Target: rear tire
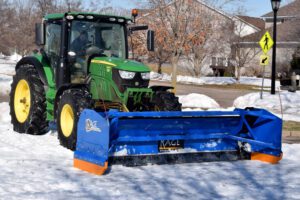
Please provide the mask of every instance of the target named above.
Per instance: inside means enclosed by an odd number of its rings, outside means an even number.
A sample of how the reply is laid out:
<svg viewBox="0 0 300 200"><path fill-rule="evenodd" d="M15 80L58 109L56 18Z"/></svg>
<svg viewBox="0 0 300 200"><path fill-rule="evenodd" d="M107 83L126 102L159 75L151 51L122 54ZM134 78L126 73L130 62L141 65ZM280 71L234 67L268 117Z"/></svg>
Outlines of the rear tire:
<svg viewBox="0 0 300 200"><path fill-rule="evenodd" d="M13 81L11 85L10 100L10 108L11 122L13 125L13 130L20 133L25 133L34 135L38 135L45 134L48 130L48 122L46 118L46 101L44 88L42 83L36 70L33 66L29 65L24 65L19 67L13 77Z"/></svg>
<svg viewBox="0 0 300 200"><path fill-rule="evenodd" d="M69 89L64 91L59 100L58 105L56 118L57 120L58 139L59 139L61 145L73 151L77 150L76 149L77 135L77 125L81 112L85 109L91 107L91 98L89 94L86 90L82 89Z"/></svg>
<svg viewBox="0 0 300 200"><path fill-rule="evenodd" d="M156 91L153 97L154 110L157 111L181 111L181 105L179 102L178 97L175 96L174 93L173 93L166 91Z"/></svg>

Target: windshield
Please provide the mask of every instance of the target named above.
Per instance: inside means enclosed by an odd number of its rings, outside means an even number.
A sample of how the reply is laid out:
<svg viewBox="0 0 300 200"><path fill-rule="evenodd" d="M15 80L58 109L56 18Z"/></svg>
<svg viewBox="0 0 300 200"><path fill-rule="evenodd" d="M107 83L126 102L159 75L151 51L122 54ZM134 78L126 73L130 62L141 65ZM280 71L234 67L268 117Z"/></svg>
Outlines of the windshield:
<svg viewBox="0 0 300 200"><path fill-rule="evenodd" d="M125 41L124 26L120 24L106 23L99 22L85 21L74 20L71 27L70 42L70 50L75 52L77 56L86 56L89 54L101 54L105 56L112 57L116 57L125 59L126 55Z"/></svg>

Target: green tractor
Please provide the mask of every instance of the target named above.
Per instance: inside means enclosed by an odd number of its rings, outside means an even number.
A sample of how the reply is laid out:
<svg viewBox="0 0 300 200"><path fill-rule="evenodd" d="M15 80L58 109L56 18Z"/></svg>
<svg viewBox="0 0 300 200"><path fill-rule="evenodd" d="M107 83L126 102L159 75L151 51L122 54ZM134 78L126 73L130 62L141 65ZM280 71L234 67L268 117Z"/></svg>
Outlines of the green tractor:
<svg viewBox="0 0 300 200"><path fill-rule="evenodd" d="M39 135L44 134L55 124L58 132L58 138L62 146L72 150L76 150L77 132L77 124L81 111L86 108L94 109L98 111L106 111L113 109L126 112L133 111L176 111L181 110L181 105L175 95L170 91L171 87L157 86L149 87L150 75L150 69L145 64L128 59L128 37L134 31L149 29L144 25L134 25L136 11L132 18L104 15L93 13L80 13L70 12L59 14L49 14L45 16L42 23L36 25L36 44L42 47L39 51L34 52L32 56L22 58L16 65L16 72L11 86L10 101L10 113L14 130L20 133ZM154 31L148 30L147 37L147 47L149 51L154 51Z"/></svg>

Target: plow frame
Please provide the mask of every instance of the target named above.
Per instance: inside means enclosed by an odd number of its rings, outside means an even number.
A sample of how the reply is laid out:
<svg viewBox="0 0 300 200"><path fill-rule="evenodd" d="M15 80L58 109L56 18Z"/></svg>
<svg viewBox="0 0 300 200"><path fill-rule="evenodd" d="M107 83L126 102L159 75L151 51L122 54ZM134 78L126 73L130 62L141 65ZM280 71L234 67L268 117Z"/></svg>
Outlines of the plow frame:
<svg viewBox="0 0 300 200"><path fill-rule="evenodd" d="M134 166L138 165L135 158L142 158L144 164L148 161L157 164L163 163L160 157L165 156L167 161L175 160L179 155L186 155L191 157L187 162L200 161L194 154L227 153L225 157L220 155L218 160L223 160L227 157L230 160L246 159L259 160L271 163L276 163L280 160L282 155L281 146L282 120L264 109L252 109L236 109L233 111L211 111L189 112L119 112L115 110L111 110L106 113L98 113L93 110L84 110L81 115L78 125L78 130L77 149L74 155L74 166L89 172L77 163L80 162L88 162L81 165L92 164L106 169L109 164L130 160L134 163L124 165ZM162 152L159 143L163 141L181 141L185 145L173 151ZM230 152L237 152L234 158L230 156ZM153 158L158 156L158 160Z"/></svg>

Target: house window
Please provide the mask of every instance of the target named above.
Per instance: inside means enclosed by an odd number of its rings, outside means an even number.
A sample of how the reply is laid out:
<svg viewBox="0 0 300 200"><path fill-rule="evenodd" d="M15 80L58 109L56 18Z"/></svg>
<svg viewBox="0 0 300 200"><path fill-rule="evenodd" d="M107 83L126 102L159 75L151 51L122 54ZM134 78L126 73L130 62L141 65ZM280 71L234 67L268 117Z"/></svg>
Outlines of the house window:
<svg viewBox="0 0 300 200"><path fill-rule="evenodd" d="M219 57L218 60L218 66L224 66L226 58L222 57Z"/></svg>
<svg viewBox="0 0 300 200"><path fill-rule="evenodd" d="M225 66L231 66L231 62L229 58L227 58L227 62L226 63L227 65Z"/></svg>
<svg viewBox="0 0 300 200"><path fill-rule="evenodd" d="M212 61L211 65L214 66L216 66L217 62L217 58L216 57L212 57Z"/></svg>

